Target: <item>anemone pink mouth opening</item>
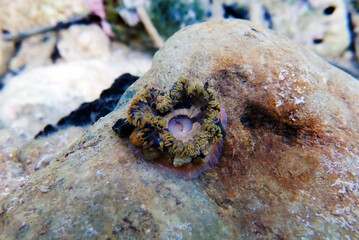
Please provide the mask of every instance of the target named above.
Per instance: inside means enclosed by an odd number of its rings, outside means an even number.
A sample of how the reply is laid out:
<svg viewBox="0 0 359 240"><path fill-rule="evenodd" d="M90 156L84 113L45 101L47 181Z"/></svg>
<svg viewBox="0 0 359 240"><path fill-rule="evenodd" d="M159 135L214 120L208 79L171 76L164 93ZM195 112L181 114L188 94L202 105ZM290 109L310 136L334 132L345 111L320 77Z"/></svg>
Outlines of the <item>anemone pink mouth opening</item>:
<svg viewBox="0 0 359 240"><path fill-rule="evenodd" d="M184 135L190 132L192 129L193 124L191 119L186 116L182 115L181 115L171 119L168 124L168 129L171 134L176 135Z"/></svg>

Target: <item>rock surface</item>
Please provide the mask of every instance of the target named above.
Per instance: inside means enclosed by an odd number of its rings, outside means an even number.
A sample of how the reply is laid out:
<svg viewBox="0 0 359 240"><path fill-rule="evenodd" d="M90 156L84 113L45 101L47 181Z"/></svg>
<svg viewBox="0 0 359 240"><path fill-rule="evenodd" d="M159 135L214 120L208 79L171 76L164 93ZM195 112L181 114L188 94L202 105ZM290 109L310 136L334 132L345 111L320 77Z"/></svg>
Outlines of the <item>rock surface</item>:
<svg viewBox="0 0 359 240"><path fill-rule="evenodd" d="M103 57L107 57L111 54L110 49L110 40L102 30L99 26L92 24L87 26L85 25L74 25L67 29L60 32L60 38L57 46L60 55L64 61L70 61Z"/></svg>
<svg viewBox="0 0 359 240"><path fill-rule="evenodd" d="M18 55L10 61L15 70L21 67L22 71L13 77L9 76L5 79L3 87L0 92L0 198L7 194L31 173L41 166L48 164L58 152L67 147L75 137L81 136L82 129L73 129L44 140L34 141L34 136L48 124L55 124L62 118L85 102L90 102L99 97L102 90L108 88L119 75L129 72L138 75L143 75L151 66L151 54L134 51L121 44L112 44L110 52L109 40L103 38L104 34L95 26L90 25L86 26L74 26L67 30L71 32L59 40L67 42L76 41L71 30L81 28L82 34L93 39L103 39L99 41L94 41L97 45L89 44L73 44L83 49L72 48L67 50L67 54L73 58L61 59L51 66L41 66L51 63L49 56L51 53L55 39L52 34L44 43L42 39L46 36L34 36L24 41ZM97 50L102 49L102 55L94 54ZM87 54L82 54L84 50Z"/></svg>
<svg viewBox="0 0 359 240"><path fill-rule="evenodd" d="M298 1L287 1L265 0L263 1L251 1L251 21L274 29L279 33L291 39L300 44L309 48L321 56L330 59L334 57L340 57L348 48L351 43L351 30L349 26L348 7L350 1L340 0L309 0L304 2Z"/></svg>
<svg viewBox="0 0 359 240"><path fill-rule="evenodd" d="M151 69L126 91L119 103L117 110L101 119L65 151L56 156L56 160L46 168L35 173L15 190L0 202L0 239L37 238L68 238L179 239L292 239L300 238L315 239L331 238L338 239L359 237L357 220L359 199L358 186L359 162L359 82L305 49L258 26L245 21L227 20L195 25L177 32L155 56ZM163 90L169 90L180 76L205 82L216 91L226 109L228 117L227 135L222 157L218 165L194 180L184 180L156 168L151 164L136 157L125 140L121 139L110 129L117 119L125 117L129 103L139 89L152 85Z"/></svg>
<svg viewBox="0 0 359 240"><path fill-rule="evenodd" d="M21 0L0 0L0 28L2 31L11 32L13 35L31 28L49 25L54 25L61 21L67 20L78 15L84 15L89 13L90 11L85 2L81 0L66 0L60 1L38 0L31 1Z"/></svg>
<svg viewBox="0 0 359 240"><path fill-rule="evenodd" d="M23 70L29 70L40 66L44 66L51 65L53 62L51 58L55 47L56 42L56 38L54 33L48 33L41 35L36 35L23 40L21 43L21 46L16 54L9 63L9 70L14 73L18 73Z"/></svg>
<svg viewBox="0 0 359 240"><path fill-rule="evenodd" d="M1 76L6 72L7 68L8 62L11 58L14 52L15 48L14 43L10 42L5 42L2 40L0 40L0 76Z"/></svg>

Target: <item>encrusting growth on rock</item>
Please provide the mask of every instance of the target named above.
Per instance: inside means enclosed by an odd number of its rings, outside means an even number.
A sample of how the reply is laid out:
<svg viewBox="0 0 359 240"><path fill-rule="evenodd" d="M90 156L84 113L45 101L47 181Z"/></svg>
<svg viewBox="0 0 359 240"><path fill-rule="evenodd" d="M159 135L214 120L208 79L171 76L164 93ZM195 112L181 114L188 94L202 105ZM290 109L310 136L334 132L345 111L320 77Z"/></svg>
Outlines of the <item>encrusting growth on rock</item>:
<svg viewBox="0 0 359 240"><path fill-rule="evenodd" d="M164 94L154 88L145 89L139 92L132 102L128 110L127 122L131 125L135 127L129 138L132 145L140 149L142 157L159 164L164 168L169 168L177 172L183 172L179 175L185 176L189 178L198 176L202 172L214 166L220 156L221 149L223 144L224 128L221 121L225 116L224 111L214 91L208 88L208 84L204 84L181 77L174 85L170 91ZM121 130L117 131L115 125L113 129L121 135Z"/></svg>

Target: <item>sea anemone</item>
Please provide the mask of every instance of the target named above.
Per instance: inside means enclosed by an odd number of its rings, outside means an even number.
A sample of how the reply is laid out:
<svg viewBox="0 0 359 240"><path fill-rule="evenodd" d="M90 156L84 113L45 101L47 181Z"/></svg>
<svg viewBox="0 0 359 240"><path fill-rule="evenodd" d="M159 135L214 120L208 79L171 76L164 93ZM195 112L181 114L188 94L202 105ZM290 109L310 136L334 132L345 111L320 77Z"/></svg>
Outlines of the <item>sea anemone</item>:
<svg viewBox="0 0 359 240"><path fill-rule="evenodd" d="M132 146L145 159L155 163L162 168L178 174L186 178L193 178L198 176L202 172L211 168L217 163L222 151L223 142L223 138L225 134L224 127L226 124L226 115L214 91L208 88L208 84L203 84L196 81L191 81L182 77L174 85L170 91L164 94L154 88L145 89L139 92L132 102L128 110L127 122L134 127L129 139Z"/></svg>

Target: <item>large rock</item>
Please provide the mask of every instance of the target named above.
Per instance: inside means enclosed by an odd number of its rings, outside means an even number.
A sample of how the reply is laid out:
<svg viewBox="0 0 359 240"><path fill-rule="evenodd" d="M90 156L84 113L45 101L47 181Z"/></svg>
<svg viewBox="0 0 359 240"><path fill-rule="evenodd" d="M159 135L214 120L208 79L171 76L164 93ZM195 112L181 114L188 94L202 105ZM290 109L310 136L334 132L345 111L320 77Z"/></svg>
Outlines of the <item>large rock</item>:
<svg viewBox="0 0 359 240"><path fill-rule="evenodd" d="M359 163L359 83L347 74L333 67L309 51L262 28L245 21L228 20L195 25L184 29L175 34L156 55L151 69L127 90L120 101L117 110L101 119L46 168L35 173L14 191L1 201L0 221L1 239L34 238L40 236L47 238L89 238L188 239L273 239L310 238L314 239L331 238L359 238L357 217L359 213L357 206L359 200L358 185ZM127 141L120 138L110 129L117 119L125 117L130 101L138 90L151 85L166 91L182 76L208 83L217 93L227 111L228 119L227 134L223 153L218 165L194 180L185 180L159 169L137 157L128 146Z"/></svg>

